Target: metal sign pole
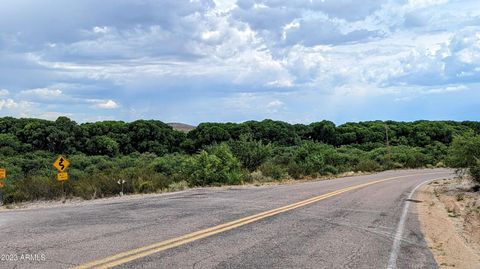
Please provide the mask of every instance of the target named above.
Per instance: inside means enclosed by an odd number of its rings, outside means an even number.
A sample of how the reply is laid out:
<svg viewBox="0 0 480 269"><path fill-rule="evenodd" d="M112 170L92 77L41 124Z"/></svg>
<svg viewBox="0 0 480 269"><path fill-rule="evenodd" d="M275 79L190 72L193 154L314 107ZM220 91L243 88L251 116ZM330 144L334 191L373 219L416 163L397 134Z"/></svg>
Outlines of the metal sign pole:
<svg viewBox="0 0 480 269"><path fill-rule="evenodd" d="M0 168L0 206L4 205L3 204L3 188L4 188L6 184L4 180L6 180L7 176L7 170L4 168Z"/></svg>
<svg viewBox="0 0 480 269"><path fill-rule="evenodd" d="M62 203L65 203L66 201L66 195L64 185L64 181L61 182L62 184L61 183L62 187L62 194L63 198L62 201L63 199Z"/></svg>
<svg viewBox="0 0 480 269"><path fill-rule="evenodd" d="M68 175L67 170L70 165L70 163L66 158L61 155L54 161L53 165L59 172L57 175L57 181L61 181L62 189L62 199L64 204L66 201L66 193L64 185L64 181L68 180Z"/></svg>

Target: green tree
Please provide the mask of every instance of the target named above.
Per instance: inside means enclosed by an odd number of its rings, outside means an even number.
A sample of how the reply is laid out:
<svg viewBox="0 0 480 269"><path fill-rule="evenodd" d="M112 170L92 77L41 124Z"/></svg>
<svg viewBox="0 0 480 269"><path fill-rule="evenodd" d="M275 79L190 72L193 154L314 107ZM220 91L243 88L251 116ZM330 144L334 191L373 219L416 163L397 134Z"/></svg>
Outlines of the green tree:
<svg viewBox="0 0 480 269"><path fill-rule="evenodd" d="M467 167L474 166L480 158L480 136L476 135L472 132L468 132L461 136L454 137L453 141L449 149L448 154L449 152L448 164L453 167Z"/></svg>
<svg viewBox="0 0 480 269"><path fill-rule="evenodd" d="M329 121L323 121L310 124L310 128L311 130L309 134L309 139L320 142L332 145L336 145L338 144L338 140L336 128L334 123Z"/></svg>
<svg viewBox="0 0 480 269"><path fill-rule="evenodd" d="M461 136L454 137L453 141L449 149L449 157L448 162L450 166L455 167L464 168L469 167L469 172L473 180L478 184L480 184L480 135L476 135L472 132L468 132Z"/></svg>
<svg viewBox="0 0 480 269"><path fill-rule="evenodd" d="M0 134L0 154L7 155L13 155L18 152L21 151L22 145L21 143L15 135L9 134Z"/></svg>
<svg viewBox="0 0 480 269"><path fill-rule="evenodd" d="M192 140L195 150L198 150L210 145L227 141L231 139L231 137L229 133L226 129L224 124L208 123L202 123L196 128L188 133L187 137Z"/></svg>
<svg viewBox="0 0 480 269"><path fill-rule="evenodd" d="M118 154L119 150L119 146L117 142L111 138L107 136L103 135L104 136L97 136L93 137L87 141L86 148L87 152L92 155L103 155L114 156Z"/></svg>

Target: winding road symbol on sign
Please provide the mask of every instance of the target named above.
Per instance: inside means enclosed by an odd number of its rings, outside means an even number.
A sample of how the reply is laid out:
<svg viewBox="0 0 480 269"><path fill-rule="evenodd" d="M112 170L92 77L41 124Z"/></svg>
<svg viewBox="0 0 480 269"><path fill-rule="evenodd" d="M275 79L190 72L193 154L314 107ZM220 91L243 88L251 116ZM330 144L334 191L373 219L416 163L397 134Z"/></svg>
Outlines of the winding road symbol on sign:
<svg viewBox="0 0 480 269"><path fill-rule="evenodd" d="M53 165L58 171L63 172L68 168L70 164L68 160L64 157L63 156L59 156L53 164Z"/></svg>

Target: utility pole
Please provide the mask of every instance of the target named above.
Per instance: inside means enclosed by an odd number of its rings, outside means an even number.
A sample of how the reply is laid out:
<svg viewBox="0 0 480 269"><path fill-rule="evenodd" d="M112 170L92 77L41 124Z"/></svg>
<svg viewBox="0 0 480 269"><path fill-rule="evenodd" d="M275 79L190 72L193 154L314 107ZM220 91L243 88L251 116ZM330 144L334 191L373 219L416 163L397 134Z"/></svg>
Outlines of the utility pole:
<svg viewBox="0 0 480 269"><path fill-rule="evenodd" d="M389 164L391 161L391 150L389 142L388 127L386 123L384 123L385 128L386 140L387 153L387 157Z"/></svg>

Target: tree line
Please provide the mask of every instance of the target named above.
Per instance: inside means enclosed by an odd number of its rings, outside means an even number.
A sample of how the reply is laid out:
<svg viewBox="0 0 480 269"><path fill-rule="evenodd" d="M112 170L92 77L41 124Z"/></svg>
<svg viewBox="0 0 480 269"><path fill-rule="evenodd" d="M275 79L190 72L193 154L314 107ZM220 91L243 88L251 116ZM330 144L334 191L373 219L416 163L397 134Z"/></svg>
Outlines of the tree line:
<svg viewBox="0 0 480 269"><path fill-rule="evenodd" d="M480 135L480 122L430 121L401 122L389 121L373 121L336 125L328 120L309 124L291 124L280 121L268 120L237 123L203 123L188 133L175 130L167 124L156 120L140 120L132 122L106 121L79 124L64 116L54 121L26 118L0 117L0 166L8 168L9 176L3 201L10 202L59 197L60 188L53 178L55 173L50 164L57 154L65 154L71 161L71 179L66 185L67 195L92 198L114 195L119 192L118 179L126 180L125 192L130 193L162 191L190 186L202 186L272 180L308 178L354 171L376 171L395 168L440 167L447 165L472 167L473 173L480 157L478 151L464 149L479 146L470 144ZM467 162L456 157L462 156L470 156Z"/></svg>

